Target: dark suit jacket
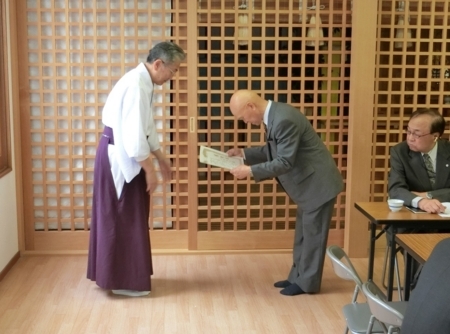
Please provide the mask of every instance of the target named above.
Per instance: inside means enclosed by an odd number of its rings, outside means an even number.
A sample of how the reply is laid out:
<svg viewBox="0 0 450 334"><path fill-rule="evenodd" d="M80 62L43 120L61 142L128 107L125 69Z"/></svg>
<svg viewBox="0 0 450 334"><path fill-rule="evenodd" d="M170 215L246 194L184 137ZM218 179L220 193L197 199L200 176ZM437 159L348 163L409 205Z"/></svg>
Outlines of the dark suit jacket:
<svg viewBox="0 0 450 334"><path fill-rule="evenodd" d="M450 333L450 238L438 243L422 269L417 285L412 292L405 314L401 329L401 333L410 334L416 334L433 333L446 334Z"/></svg>
<svg viewBox="0 0 450 334"><path fill-rule="evenodd" d="M389 198L403 199L406 205L410 206L412 201L416 196L410 191L425 192L431 192L432 196L442 202L450 202L450 142L443 140L439 140L436 162L436 177L434 189L429 180L423 158L420 152L411 151L405 141L393 146L390 153L390 169L388 183Z"/></svg>
<svg viewBox="0 0 450 334"><path fill-rule="evenodd" d="M269 112L267 142L265 146L245 149L246 163L252 166L253 175L256 182L272 178L277 178L279 182L293 201L306 211L313 210L337 196L343 189L342 177L329 151L304 115L298 110L288 104L272 102Z"/></svg>

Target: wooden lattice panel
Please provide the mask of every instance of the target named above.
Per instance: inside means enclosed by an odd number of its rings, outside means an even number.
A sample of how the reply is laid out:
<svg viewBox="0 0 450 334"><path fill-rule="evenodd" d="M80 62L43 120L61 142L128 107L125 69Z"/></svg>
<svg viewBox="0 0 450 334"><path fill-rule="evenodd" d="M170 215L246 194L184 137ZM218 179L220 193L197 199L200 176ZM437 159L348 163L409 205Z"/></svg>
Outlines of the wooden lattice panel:
<svg viewBox="0 0 450 334"><path fill-rule="evenodd" d="M225 151L232 146L251 146L263 143L263 131L258 128L247 127L233 118L228 109L230 95L239 88L254 89L269 99L290 103L306 114L332 154L345 179L346 173L351 32L351 1L316 1L314 10L312 1L248 1L246 10L241 7L242 0L197 1L196 5L186 1L102 0L97 1L33 0L19 0L18 5L19 45L22 57L20 64L22 131L26 232L27 249L59 250L71 243L70 249L85 249L91 212L93 166L98 139L102 131L101 112L108 93L123 74L144 60L151 45L170 38L188 51L188 59L174 79L155 92L155 118L164 152L173 161L174 177L170 184L160 186L152 196L152 216L149 223L150 229L163 229L152 233L152 244L165 248L187 248L192 249L290 247L285 237L290 237L294 226L295 206L273 181L255 185L253 180L236 181L224 170L199 164L195 153L201 144ZM338 197L331 230L343 238L345 193ZM239 232L236 244L215 244L224 235L205 232ZM307 37L310 28L323 29L323 37ZM247 245L246 240L261 240L261 231L269 232L263 242ZM278 236L280 242L271 244L272 236ZM56 234L52 231L71 231L75 233ZM317 23L309 23L314 13ZM168 234L167 230L181 232Z"/></svg>
<svg viewBox="0 0 450 334"><path fill-rule="evenodd" d="M130 0L67 1L63 0L19 0L20 16L19 23L24 27L21 52L26 55L22 67L22 84L26 87L25 100L21 107L29 117L28 123L29 141L24 143L24 160L30 159L29 179L25 184L27 219L27 227L37 231L88 230L91 212L93 168L98 138L102 132L101 113L108 94L120 77L145 59L152 45L163 40L173 40L186 50L187 28L186 2ZM163 150L173 162L176 178L168 185L160 185L152 196L152 216L149 223L150 228L186 229L187 191L187 125L186 66L184 63L172 81L157 89L154 94L155 108L155 120Z"/></svg>
<svg viewBox="0 0 450 334"><path fill-rule="evenodd" d="M198 145L208 146L224 151L236 146L245 147L264 144L263 129L235 121L227 106L232 93L238 89L253 89L268 99L292 104L305 113L333 155L345 179L346 173L346 161L350 48L351 7L349 1L316 1L317 10L306 8L311 6L312 2L303 1L301 11L299 1L198 1ZM293 230L295 222L296 207L274 181L255 184L252 179L236 180L226 171L199 163L198 203L199 207L198 231L240 231ZM332 226L333 231L344 228L344 213L345 196L339 195ZM324 38L307 37L307 30L311 28L323 29ZM322 26L309 23L313 14L322 19Z"/></svg>
<svg viewBox="0 0 450 334"><path fill-rule="evenodd" d="M449 17L450 5L449 1L403 1L379 0L376 79L375 84L375 109L374 124L375 128L374 137L371 199L377 201L384 201L387 197L387 183L389 167L390 148L406 138L405 131L410 116L417 108L434 108L441 112L447 119L450 115L450 57L448 53L450 49L449 37L450 25ZM443 137L448 137L448 130Z"/></svg>

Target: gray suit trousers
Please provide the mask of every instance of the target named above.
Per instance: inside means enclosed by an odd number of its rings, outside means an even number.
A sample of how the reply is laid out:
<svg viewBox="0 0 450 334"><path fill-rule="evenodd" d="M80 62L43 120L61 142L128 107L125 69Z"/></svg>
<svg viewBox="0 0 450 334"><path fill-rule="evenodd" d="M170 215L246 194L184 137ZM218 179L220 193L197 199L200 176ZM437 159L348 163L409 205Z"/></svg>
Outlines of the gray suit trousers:
<svg viewBox="0 0 450 334"><path fill-rule="evenodd" d="M291 283L296 283L304 291L308 293L316 293L320 291L324 262L327 244L329 228L333 213L336 197L314 210L307 212L298 207L297 212L293 251L293 265L289 274L288 279Z"/></svg>

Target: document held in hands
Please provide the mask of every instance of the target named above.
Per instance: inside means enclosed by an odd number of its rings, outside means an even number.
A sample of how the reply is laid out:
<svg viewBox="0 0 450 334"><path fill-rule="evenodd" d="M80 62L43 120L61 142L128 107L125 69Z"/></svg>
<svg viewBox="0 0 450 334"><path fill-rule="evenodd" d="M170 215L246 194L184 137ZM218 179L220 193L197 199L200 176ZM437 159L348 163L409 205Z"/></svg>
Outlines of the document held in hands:
<svg viewBox="0 0 450 334"><path fill-rule="evenodd" d="M200 146L200 155L199 159L201 163L203 163L218 167L224 168L230 170L244 163L242 157L229 157L226 153L204 146Z"/></svg>

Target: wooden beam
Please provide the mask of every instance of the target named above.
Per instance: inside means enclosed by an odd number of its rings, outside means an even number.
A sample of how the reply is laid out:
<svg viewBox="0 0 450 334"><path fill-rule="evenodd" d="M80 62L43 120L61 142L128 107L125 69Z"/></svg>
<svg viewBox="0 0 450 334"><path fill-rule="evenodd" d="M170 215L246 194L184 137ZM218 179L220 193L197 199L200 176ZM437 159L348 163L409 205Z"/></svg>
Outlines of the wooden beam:
<svg viewBox="0 0 450 334"><path fill-rule="evenodd" d="M198 241L198 250L245 250L268 249L280 249L291 250L293 246L294 235L294 231L290 230L288 231L284 230L282 231L237 231L199 232L197 237ZM343 230L330 230L328 241L328 245L335 244L342 246L344 234Z"/></svg>
<svg viewBox="0 0 450 334"><path fill-rule="evenodd" d="M354 1L352 17L352 43L350 87L349 133L348 148L348 169L346 185L345 249L350 257L366 257L368 244L367 221L354 207L354 203L358 201L368 201L370 196L370 179L373 123L375 67L377 19L377 7L378 1Z"/></svg>

